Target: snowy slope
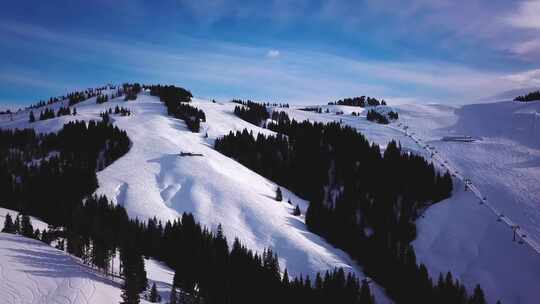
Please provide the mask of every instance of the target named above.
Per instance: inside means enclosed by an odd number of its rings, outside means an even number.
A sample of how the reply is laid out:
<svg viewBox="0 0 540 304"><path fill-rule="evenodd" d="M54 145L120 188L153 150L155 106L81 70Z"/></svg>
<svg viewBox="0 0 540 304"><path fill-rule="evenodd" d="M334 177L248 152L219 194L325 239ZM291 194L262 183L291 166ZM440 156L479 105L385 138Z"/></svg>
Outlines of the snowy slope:
<svg viewBox="0 0 540 304"><path fill-rule="evenodd" d="M133 114L128 117L111 116L114 124L126 131L133 144L128 153L98 174L100 187L97 191L125 207L130 216L144 219L155 217L164 220L176 219L183 211L193 213L197 221L214 230L219 223L223 224L224 233L231 243L237 236L248 248L261 252L265 248L270 247L279 254L281 268L287 267L290 275L311 275L338 267L342 267L363 277L360 267L343 252L331 246L318 236L307 231L303 217L292 216L294 205L298 204L304 214L308 203L283 188L284 202L274 201L277 185L214 150L213 143L216 138L235 130L250 129L255 133L260 132L267 134L271 132L248 123L233 115L234 103L214 103L199 99L194 100L193 105L204 110L207 118L199 134L188 131L183 121L168 117L164 106L157 98L141 93L137 100L128 102L118 99L97 105L94 98L76 105L78 116L65 116L35 123L31 126L42 132L57 131L67 120L84 119L98 119L100 112L117 105L129 108ZM18 113L13 121L0 122L1 127L27 127L28 113ZM388 301L379 288L375 286L375 293L380 304ZM184 157L178 156L180 151L198 153L204 156ZM286 203L290 199L293 205ZM208 138L203 137L208 132Z"/></svg>
<svg viewBox="0 0 540 304"><path fill-rule="evenodd" d="M401 105L396 107L399 113L399 120L387 126L365 121L365 116L355 117L349 115L321 114L290 109L286 109L290 116L300 120L308 119L314 121L340 121L356 128L370 140L384 146L392 139L399 140L404 148L431 158L431 153L425 148L427 144L437 150L432 159L441 169L449 168L456 173L454 194L450 199L429 208L423 217L418 220L418 237L414 244L418 260L426 264L434 277L449 270L472 289L476 283L480 283L491 303L499 299L504 303L538 303L540 292L537 288L540 278L540 254L534 250L540 248L540 177L540 103L525 104L512 102L469 105L457 108L440 105ZM472 143L446 142L440 138L450 135L468 135L483 139ZM512 241L513 233L508 224L519 224L521 233L526 235L524 245ZM466 178L471 180L475 193L464 191ZM480 198L487 196L487 202L479 205ZM504 215L501 221L496 221L500 213ZM408 126L407 132L402 129L403 124Z"/></svg>
<svg viewBox="0 0 540 304"><path fill-rule="evenodd" d="M15 211L8 209L4 208L0 208L0 229L5 226L4 225L6 215L8 214L11 216L12 220L15 220L15 218L18 213ZM48 224L34 217L30 217L34 229L38 229L42 230L48 228Z"/></svg>
<svg viewBox="0 0 540 304"><path fill-rule="evenodd" d="M86 304L90 303L111 304L120 302L121 288L121 281L117 279L112 279L82 263L78 259L39 241L12 234L0 233L0 295L1 303L11 304L20 303L47 303ZM145 260L149 285L155 282L163 303L169 298L174 273L164 265L152 260ZM150 303L143 299L141 303Z"/></svg>
<svg viewBox="0 0 540 304"><path fill-rule="evenodd" d="M0 233L0 298L3 303L118 303L120 299L120 284L98 274L72 257L39 241L15 235Z"/></svg>
<svg viewBox="0 0 540 304"><path fill-rule="evenodd" d="M487 104L467 105L453 111L442 111L428 120L439 121L438 126L432 122L426 122L411 110L403 115L405 121L427 143L435 147L441 156L448 161L447 166L458 171L458 177L470 179L476 195L470 191L464 192L464 184L460 181L456 194L444 203L430 208L425 217L419 221L419 237L415 243L418 257L426 262L432 271L438 271L449 267L467 283L480 282L491 301L499 299L504 303L538 303L539 292L537 288L540 277L540 254L538 250L540 238L540 128L537 124L540 103L527 104L512 102L502 102ZM443 142L439 136L461 134L482 138L482 140L470 143ZM526 235L525 244L513 242L513 232L509 225L516 224L521 227L520 234ZM480 206L478 197L487 197L487 203ZM500 223L497 218L501 213L504 217Z"/></svg>
<svg viewBox="0 0 540 304"><path fill-rule="evenodd" d="M19 303L55 303L78 304L99 303L107 304L119 303L121 292L121 280L109 277L82 263L79 259L39 241L12 234L0 233L0 303L12 304ZM163 303L169 298L174 272L163 264L147 258L144 262L150 287L155 282ZM17 213L12 210L0 208L0 228L4 225L5 215L10 214L13 218ZM31 218L34 229L46 229L48 224L35 218ZM120 264L116 261L115 265L117 269ZM143 299L140 303L150 303Z"/></svg>
<svg viewBox="0 0 540 304"><path fill-rule="evenodd" d="M330 114L301 111L296 108L282 109L295 119L325 122L338 121L354 127L383 148L391 140L398 140L405 149L431 158L427 145L436 148L433 160L441 169L450 168L456 175L454 196L430 208L418 222L419 235L414 243L419 261L425 263L433 276L449 270L472 289L477 282L481 284L491 303L499 299L504 303L536 303L540 294L536 287L540 281L540 255L527 243L512 242L512 231L507 223L519 224L528 242L534 246L540 242L540 138L538 122L540 103L521 104L512 102L488 103L457 108L439 105L396 105L400 120L389 125L368 122L362 109L345 106L322 106L324 112L328 107ZM98 174L100 185L98 191L126 207L131 217L173 219L183 212L192 212L200 222L213 230L221 222L229 241L238 236L248 247L257 250L270 246L279 253L281 266L286 266L292 274L311 274L338 266L347 268L362 276L361 269L343 253L307 231L302 218L291 216L292 206L273 201L276 185L212 149L214 139L233 130L247 129L267 134L272 132L254 126L235 117L232 112L235 105L230 103L216 103L195 99L192 104L206 111L207 121L198 135L187 131L183 122L166 116L164 106L152 96L140 95L136 101L115 100L98 106L93 99L77 105L78 117L67 116L33 124L38 131L57 131L65 121L77 119L97 119L100 112L117 105L130 108L134 114L130 117L113 117L114 123L126 130L134 145L129 153ZM0 127L27 127L28 113L19 113L11 122L6 116L0 117ZM440 139L449 135L469 135L483 139L472 143L445 142ZM284 196L305 211L307 203L284 189ZM203 157L178 157L179 151L201 153ZM470 179L476 192L464 191L464 178ZM487 204L480 205L477 195L487 197ZM504 214L504 221L497 221L497 214ZM385 299L377 288L378 299ZM349 115L353 112L361 112L359 116Z"/></svg>

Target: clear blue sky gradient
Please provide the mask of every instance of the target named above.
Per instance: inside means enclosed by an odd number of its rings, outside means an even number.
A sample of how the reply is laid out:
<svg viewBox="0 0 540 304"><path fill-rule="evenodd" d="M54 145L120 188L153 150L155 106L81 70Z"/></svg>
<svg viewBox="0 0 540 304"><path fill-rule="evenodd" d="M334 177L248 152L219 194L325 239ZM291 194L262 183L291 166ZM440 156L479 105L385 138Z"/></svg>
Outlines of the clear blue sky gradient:
<svg viewBox="0 0 540 304"><path fill-rule="evenodd" d="M197 96L225 99L235 97L298 103L320 103L347 96L368 95L399 101L461 103L500 93L509 89L540 87L540 1L446 0L278 1L180 1L107 0L87 1L21 1L4 2L0 15L0 106L23 105L73 90L111 83L132 82L177 84L190 89Z"/></svg>

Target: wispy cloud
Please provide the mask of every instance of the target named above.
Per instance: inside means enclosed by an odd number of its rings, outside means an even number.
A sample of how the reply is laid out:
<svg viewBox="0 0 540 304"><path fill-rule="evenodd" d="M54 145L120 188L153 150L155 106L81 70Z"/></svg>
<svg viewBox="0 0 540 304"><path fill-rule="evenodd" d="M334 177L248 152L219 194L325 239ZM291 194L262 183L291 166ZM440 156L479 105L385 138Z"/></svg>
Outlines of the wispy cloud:
<svg viewBox="0 0 540 304"><path fill-rule="evenodd" d="M449 100L462 102L513 88L536 85L538 81L538 71L524 71L507 74L480 70L454 63L435 61L410 61L372 60L365 58L349 58L298 49L286 49L287 56L280 56L281 50L222 42L213 42L181 37L181 47L167 46L157 46L152 41L110 40L55 31L27 24L2 24L0 30L40 42L40 52L70 62L79 62L83 60L92 60L92 66L101 70L111 70L110 74L128 75L129 80L178 83L190 87L199 95L223 95L295 102L326 102L340 97L363 94L385 97L391 96L397 99L412 98L428 102ZM0 79L36 87L56 87L63 85L51 80L50 76L43 73L16 71L0 74ZM279 56L281 60L261 60L261 53L274 58ZM100 78L92 82L109 82L111 78ZM77 81L77 74L72 77Z"/></svg>
<svg viewBox="0 0 540 304"><path fill-rule="evenodd" d="M528 1L520 2L517 9L512 13L504 18L511 25L518 28L533 29L540 30L540 0L534 0Z"/></svg>
<svg viewBox="0 0 540 304"><path fill-rule="evenodd" d="M511 51L517 54L522 55L535 55L540 56L540 39L531 39L533 40L528 40L523 42L519 42L514 45L511 47Z"/></svg>
<svg viewBox="0 0 540 304"><path fill-rule="evenodd" d="M21 86L28 88L39 88L52 90L63 89L67 89L68 87L66 83L61 82L51 81L49 77L45 77L42 75L38 75L31 71L16 69L11 70L4 70L0 72L0 82L3 82L4 84Z"/></svg>
<svg viewBox="0 0 540 304"><path fill-rule="evenodd" d="M517 84L520 87L540 87L540 69L533 69L535 70L531 70L513 74L505 76L505 79Z"/></svg>

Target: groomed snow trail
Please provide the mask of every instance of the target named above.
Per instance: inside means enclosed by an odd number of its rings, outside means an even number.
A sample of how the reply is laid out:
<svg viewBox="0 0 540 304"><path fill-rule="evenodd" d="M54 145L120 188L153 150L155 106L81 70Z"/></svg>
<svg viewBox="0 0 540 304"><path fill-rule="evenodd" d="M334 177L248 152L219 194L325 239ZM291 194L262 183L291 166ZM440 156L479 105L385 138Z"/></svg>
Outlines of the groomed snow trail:
<svg viewBox="0 0 540 304"><path fill-rule="evenodd" d="M515 232L515 241L521 244L525 244L529 246L538 254L540 254L540 245L536 240L527 237L528 233L515 222L503 213L489 203L489 199L482 193L472 180L466 177L453 167L449 163L445 156L418 137L413 135L414 133L409 132L408 126L403 126L403 128L388 126L390 128L404 132L404 134L413 140L429 154L431 155L431 160L442 168L449 171L452 175L455 182L457 178L461 182L458 186L463 187L474 195L478 203L485 206L487 211L491 212L498 221L504 223L512 234Z"/></svg>

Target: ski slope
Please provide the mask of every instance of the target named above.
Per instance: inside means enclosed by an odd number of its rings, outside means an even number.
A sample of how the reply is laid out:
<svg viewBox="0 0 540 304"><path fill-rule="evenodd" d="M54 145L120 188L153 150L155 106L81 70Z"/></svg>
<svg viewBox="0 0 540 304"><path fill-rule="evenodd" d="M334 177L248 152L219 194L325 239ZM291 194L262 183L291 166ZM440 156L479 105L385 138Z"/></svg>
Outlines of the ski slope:
<svg viewBox="0 0 540 304"><path fill-rule="evenodd" d="M392 139L399 140L403 148L432 160L442 170L450 170L454 175L454 192L452 197L427 209L424 215L417 221L418 237L413 243L419 261L425 263L433 276L450 271L472 290L475 284L480 283L489 301L493 303L500 299L503 303L538 303L540 292L537 288L540 278L540 184L540 103L525 104L507 101L497 103L468 105L458 108L440 105L401 105L396 107L399 113L399 120L389 125L379 125L365 120L365 112L359 117L334 114L339 111L350 113L355 110L343 110L344 105L334 111L330 105L330 114L301 111L293 108L284 110L297 120L307 119L320 122L339 121L354 127L383 148ZM466 135L481 139L472 143L442 141L443 136ZM514 225L519 225L516 241L512 241ZM465 180L471 181L465 192Z"/></svg>
<svg viewBox="0 0 540 304"><path fill-rule="evenodd" d="M316 273L341 267L364 279L361 268L342 251L335 248L318 236L308 231L303 218L291 215L297 203L304 214L308 203L282 187L284 200L280 202L274 201L277 185L213 149L213 140L232 131L248 128L255 133L271 134L271 131L257 127L236 117L233 113L235 104L229 102L217 103L195 98L192 105L202 109L206 113L207 122L202 124L200 134L188 131L183 121L167 116L165 107L157 98L143 93L134 101L126 102L121 98L97 105L94 98L76 105L78 115L61 117L34 123L30 126L41 132L53 132L59 130L65 122L80 119L99 119L99 113L119 105L130 109L133 115L125 117L111 115L113 123L127 132L132 144L130 151L117 161L98 173L99 188L96 193L102 194L125 207L130 217L144 219L156 217L162 220L174 220L184 212L192 213L199 222L214 231L221 222L225 235L231 243L237 237L249 248L261 252L266 248L271 248L278 253L281 269L287 268L290 276L307 275L313 277ZM19 128L28 127L28 112L15 115L13 121L4 117L0 122L0 127ZM379 287L373 284L373 291L379 303L389 302ZM180 152L199 153L203 156L179 156Z"/></svg>
<svg viewBox="0 0 540 304"><path fill-rule="evenodd" d="M120 299L120 284L102 276L81 263L76 259L42 242L16 235L0 233L0 299L5 303L118 303Z"/></svg>
<svg viewBox="0 0 540 304"><path fill-rule="evenodd" d="M451 198L429 208L417 222L418 236L413 244L419 261L425 263L434 278L440 273L450 271L471 289L480 282L490 303L500 299L504 303L537 303L540 293L536 287L540 281L540 256L537 251L540 240L540 148L539 119L540 103L521 104L513 102L499 102L488 104L467 105L459 108L440 105L401 105L394 107L399 112L399 120L389 125L381 125L367 121L363 109L345 106L321 106L324 113L302 111L297 108L275 109L286 111L293 119L325 122L337 121L354 127L383 149L390 140L398 140L404 149L430 158L442 170L449 169L455 176L455 191ZM343 253L306 229L303 217L291 216L294 205L298 204L304 214L308 203L283 188L284 203L273 200L277 185L213 150L213 140L231 131L247 128L255 133L269 134L273 132L252 125L234 116L232 102L214 103L201 99L194 99L193 105L204 110L207 120L199 134L189 132L182 121L167 116L164 107L156 98L141 93L136 101L125 102L120 98L97 106L94 98L77 105L78 116L65 116L32 124L40 132L57 131L66 121L80 119L98 119L99 113L117 105L132 109L131 117L112 116L114 124L127 131L133 144L130 152L98 174L100 188L96 191L125 206L130 216L146 219L154 216L163 220L174 219L183 212L192 212L198 221L214 230L220 222L229 241L237 237L250 248L260 251L269 246L278 252L281 266L288 268L290 275L311 274L336 267L343 267L363 277L361 269ZM0 127L28 127L28 111L14 115L13 122L6 116L0 116ZM471 143L442 141L443 136L466 135L481 139ZM201 153L203 157L179 157L180 152ZM513 242L512 225L519 225L518 241ZM378 303L387 301L380 289L375 286ZM466 192L464 180L472 181ZM360 116L351 116L352 112L360 112ZM285 203L289 198L293 205Z"/></svg>
<svg viewBox="0 0 540 304"><path fill-rule="evenodd" d="M107 304L120 303L122 280L107 276L85 264L79 259L39 241L16 235L4 233L0 233L0 303L4 304L34 303L83 304L94 303ZM147 258L145 264L149 286L155 283L164 304L169 299L174 273L171 269L159 262ZM6 214L10 214L14 218L17 213L12 210L0 208L0 227L3 227ZM34 229L46 229L48 224L38 219L32 217L31 219ZM115 260L115 270L117 274L119 262ZM141 303L150 303L142 298Z"/></svg>

